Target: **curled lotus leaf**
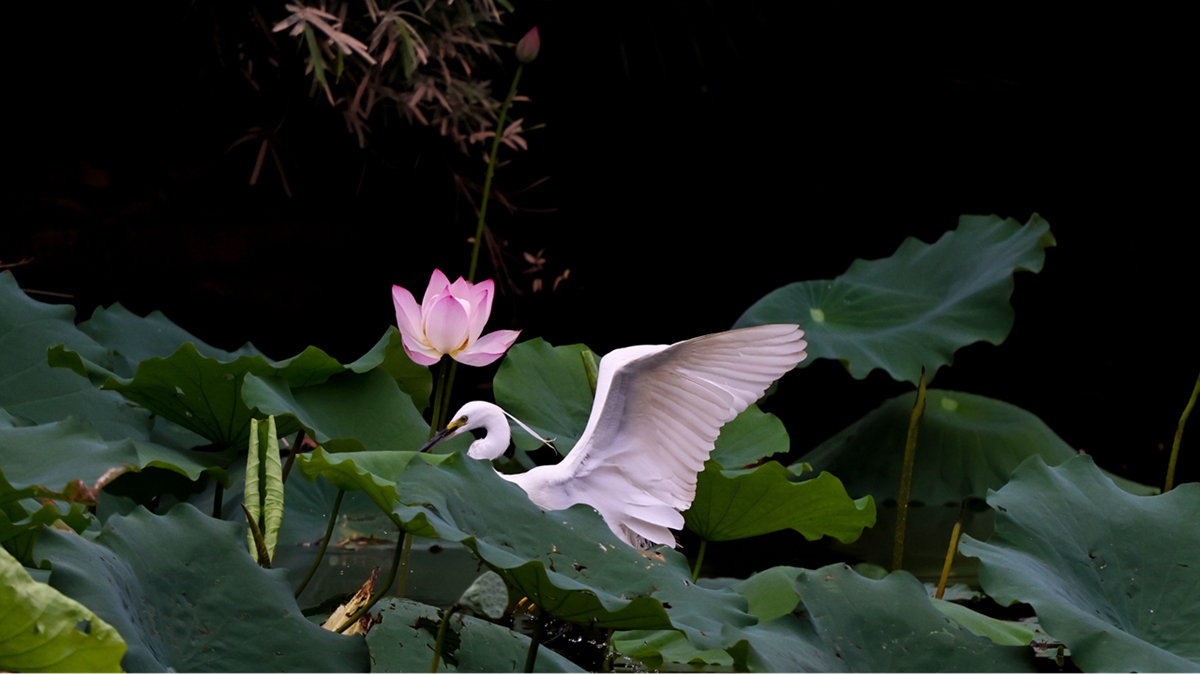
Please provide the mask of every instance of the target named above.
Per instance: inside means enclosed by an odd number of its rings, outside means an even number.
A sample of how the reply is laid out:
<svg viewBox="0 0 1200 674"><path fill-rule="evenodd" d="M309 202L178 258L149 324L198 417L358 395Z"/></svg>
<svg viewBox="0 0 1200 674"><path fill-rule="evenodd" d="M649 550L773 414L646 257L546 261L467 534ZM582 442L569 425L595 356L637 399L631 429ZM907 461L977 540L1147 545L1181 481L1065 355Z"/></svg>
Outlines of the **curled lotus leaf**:
<svg viewBox="0 0 1200 674"><path fill-rule="evenodd" d="M1014 288L1013 273L1020 271L1039 272L1044 264L1046 248L1056 245L1047 222L1035 213L1025 225L995 216L961 216L957 228L930 245L913 238L906 239L891 257L874 261L857 260L837 279L797 282L772 291L749 308L737 321L735 328L783 322L799 324L807 333L809 359L801 367L821 358L840 360L854 377L861 380L878 367L897 380L918 383L923 367L932 375L940 367L951 364L956 350L978 341L1000 344L1012 329L1015 313L1009 301Z"/></svg>
<svg viewBox="0 0 1200 674"><path fill-rule="evenodd" d="M1033 606L1043 629L1070 649L1072 659L1083 671L1196 671L1200 664L1200 540L1195 523L1200 510L1200 484L1190 483L1158 496L1138 496L1125 492L1099 470L1088 455L1080 455L1054 468L1035 456L1023 463L1003 488L988 495L988 503L997 510L995 533L986 543L966 536L959 546L964 555L980 558L979 577L985 592L1001 604L1024 602Z"/></svg>

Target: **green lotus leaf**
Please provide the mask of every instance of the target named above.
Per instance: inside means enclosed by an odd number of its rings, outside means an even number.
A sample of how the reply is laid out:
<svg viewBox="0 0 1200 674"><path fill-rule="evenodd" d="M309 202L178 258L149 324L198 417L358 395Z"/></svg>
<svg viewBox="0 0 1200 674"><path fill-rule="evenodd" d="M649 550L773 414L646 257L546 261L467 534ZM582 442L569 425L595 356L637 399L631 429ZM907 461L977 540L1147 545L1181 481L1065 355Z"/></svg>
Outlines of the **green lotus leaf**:
<svg viewBox="0 0 1200 674"><path fill-rule="evenodd" d="M637 661L649 671L685 671L706 672L745 671L744 658L740 660L721 649L701 650L694 647L682 632L671 630L632 630L614 633L612 648L623 656Z"/></svg>
<svg viewBox="0 0 1200 674"><path fill-rule="evenodd" d="M462 542L513 588L557 619L619 629L682 629L698 649L726 648L728 628L754 623L754 618L745 612L746 600L731 590L711 590L692 585L687 561L676 551L664 548L644 555L618 540L593 509L580 505L564 511L546 512L532 504L520 488L498 477L488 463L468 459L458 454L433 457L402 452L369 452L333 455L319 450L297 460L297 465L308 480L321 475L340 488L365 490L399 525L414 535Z"/></svg>
<svg viewBox="0 0 1200 674"><path fill-rule="evenodd" d="M133 376L138 363L152 357L169 357L184 343L192 342L203 356L230 363L240 357L266 357L249 342L233 352L210 346L174 323L157 310L143 318L130 312L118 303L108 308L98 307L90 319L79 324L79 329L109 350L115 362L112 371L118 376L128 378ZM379 368L395 378L401 389L410 395L423 411L428 406L432 379L429 368L413 363L404 352L398 330L391 325L375 346L357 360L343 367L318 349L310 347L297 358L280 363L267 359L270 363L292 367L295 372L287 377L295 385L320 382L322 378L348 369L360 373ZM305 381L294 373L307 369L309 378Z"/></svg>
<svg viewBox="0 0 1200 674"><path fill-rule="evenodd" d="M241 394L246 404L265 414L277 416L279 424L303 428L319 444L333 452L373 450L416 450L429 438L429 427L413 404L411 398L400 389L394 379L382 370L371 370L363 373L343 372L320 384L294 388L281 378L246 374Z"/></svg>
<svg viewBox="0 0 1200 674"><path fill-rule="evenodd" d="M1032 456L1039 456L1053 466L1075 457L1077 453L1032 413L1005 402L968 393L929 389L919 432L910 498L930 505L957 504L968 495L985 496L989 489L1000 489L1020 463ZM896 498L907 431L916 395L913 391L892 399L803 456L803 460L817 469L836 473L851 493L868 493L881 500ZM1151 493L1151 488L1125 481L1124 485L1133 493Z"/></svg>
<svg viewBox="0 0 1200 674"><path fill-rule="evenodd" d="M684 515L687 526L707 541L724 541L742 539L791 528L811 540L831 536L843 542L851 542L860 536L863 529L875 524L875 503L870 495L856 501L849 496L839 480L828 472L805 481L793 481L797 475L775 461L745 471L723 471L718 463L710 460L698 477L696 498Z"/></svg>
<svg viewBox="0 0 1200 674"><path fill-rule="evenodd" d="M760 623L730 630L729 640L738 640L725 650L737 671L1036 671L1031 649L1001 646L974 634L943 615L933 604L920 582L905 572L894 573L881 580L864 578L845 565L836 564L813 570L779 566L735 584L734 588L748 597L752 610L759 610ZM692 651L665 633L640 635L639 648L624 652L654 667L656 654L665 661L695 664L720 662L719 654ZM627 647L631 634L621 633L618 642ZM669 647L655 654L655 644Z"/></svg>
<svg viewBox="0 0 1200 674"><path fill-rule="evenodd" d="M52 562L51 586L86 606L116 628L129 646L121 665L128 671L314 671L366 671L370 662L362 637L344 637L319 628L301 615L282 570L263 570L246 554L244 527L207 517L188 504L179 504L163 517L139 508L128 516L112 516L95 540L49 530L38 540L37 553Z"/></svg>
<svg viewBox="0 0 1200 674"><path fill-rule="evenodd" d="M971 632L943 615L933 604L921 583L909 573L896 572L879 581L864 578L845 565L831 565L817 570L805 571L797 578L794 588L799 595L815 635L828 653L835 654L842 665L837 669L846 671L1034 671L1032 651L1024 648L1000 646ZM751 638L752 653L761 641Z"/></svg>
<svg viewBox="0 0 1200 674"><path fill-rule="evenodd" d="M192 342L205 357L231 361L241 356L263 356L250 342L232 352L213 347L202 341L176 324L159 311L154 311L145 317L137 316L118 303L107 308L97 306L90 319L79 323L78 329L89 336L109 351L112 362L111 371L121 377L133 377L138 363L152 357L166 357L173 353L184 343Z"/></svg>
<svg viewBox="0 0 1200 674"><path fill-rule="evenodd" d="M0 670L30 672L120 672L126 645L116 630L83 605L63 595L50 586L33 580L19 562L0 547Z"/></svg>
<svg viewBox="0 0 1200 674"><path fill-rule="evenodd" d="M765 623L793 612L799 604L799 597L792 589L795 580L804 570L797 567L777 566L752 575L748 578L737 583L732 588L748 599L749 605L749 612L758 617L760 624Z"/></svg>
<svg viewBox="0 0 1200 674"><path fill-rule="evenodd" d="M1006 646L1024 646L1030 644L1037 633L1031 626L1023 623L1001 620L984 615L959 604L935 598L931 600L936 608L946 616L978 636L986 637L995 643Z"/></svg>
<svg viewBox="0 0 1200 674"><path fill-rule="evenodd" d="M272 375L282 371L261 356L252 357L242 356L229 363L203 356L191 342L182 345L171 355L165 358L155 356L140 362L133 378L121 378L63 347L54 347L48 352L51 366L67 368L98 383L106 390L117 391L126 398L208 440L218 447L244 449L248 442L252 410L242 401L240 393L245 375L251 372ZM307 358L289 370L301 383L316 379L328 378L329 370L320 363L312 371L305 367L313 359ZM284 423L278 431L285 436L299 429Z"/></svg>
<svg viewBox="0 0 1200 674"><path fill-rule="evenodd" d="M980 578L985 592L1001 604L1024 602L1033 606L1043 628L1070 649L1073 661L1084 671L1196 671L1200 666L1200 541L1195 524L1200 510L1200 484L1184 484L1164 495L1144 497L1128 494L1101 473L1088 456L1078 456L1054 468L1036 456L1022 464L1005 487L988 495L988 503L997 510L996 532L987 543L965 536L960 545L962 554L980 558Z"/></svg>
<svg viewBox="0 0 1200 674"><path fill-rule="evenodd" d="M4 475L14 488L21 490L30 489L33 496L86 503L95 503L99 489L123 473L153 467L166 469L196 481L205 470L224 477L224 471L214 464L214 457L201 452L171 449L152 443L140 443L129 439L113 442L106 441L85 421L69 418L63 421L43 425L11 428L0 427L0 455L4 456Z"/></svg>
<svg viewBox="0 0 1200 674"><path fill-rule="evenodd" d="M782 423L775 415L762 412L756 405L752 405L723 427L710 458L722 466L729 466L734 469L752 465L767 457L788 452L790 447L790 439Z"/></svg>
<svg viewBox="0 0 1200 674"><path fill-rule="evenodd" d="M735 328L775 323L798 323L807 333L809 359L802 366L822 357L842 361L854 378L863 379L875 368L883 369L895 380L918 383L923 366L931 377L940 366L952 364L955 350L981 340L999 345L1013 326L1014 312L1009 302L1014 287L1013 274L1018 271L1040 272L1045 258L1045 248L1056 245L1047 223L1035 213L1023 227L1015 220L993 216L961 216L957 229L947 233L931 245L909 237L890 258L871 261L857 260L837 279L793 283L773 291L751 306L737 321Z"/></svg>
<svg viewBox="0 0 1200 674"><path fill-rule="evenodd" d="M390 599L382 602L381 623L372 628L366 639L371 656L373 672L428 672L432 659L436 635L421 625L433 628L442 620L439 611L434 607L402 599ZM484 620L455 613L448 627L458 639L457 647L449 655L449 660L457 664L451 670L447 658L443 657L442 668L446 670L465 672L522 672L530 642L529 637ZM585 671L549 648L540 647L533 672L579 672Z"/></svg>
<svg viewBox="0 0 1200 674"><path fill-rule="evenodd" d="M9 414L40 424L60 421L69 416L88 419L106 441L130 439L142 442L150 442L153 420L147 411L130 405L116 393L98 390L86 381L66 371L51 368L47 363L47 349L61 343L102 367L113 367L116 361L106 349L74 326L75 310L69 306L44 304L28 297L18 286L11 272L0 272L0 365L0 404Z"/></svg>
<svg viewBox="0 0 1200 674"><path fill-rule="evenodd" d="M0 469L0 544L24 566L32 567L36 566L33 556L33 546L43 527L61 521L77 532L83 532L93 520L76 504L42 503L32 497L45 497L45 491L35 486L27 486L23 489L19 489L10 483L5 476L4 471Z"/></svg>
<svg viewBox="0 0 1200 674"><path fill-rule="evenodd" d="M581 436L591 411L593 400L583 356L588 349L582 344L554 347L539 337L516 345L508 351L494 378L494 396L499 405L543 436L554 440L554 445L561 454L566 455ZM527 451L536 449L542 444L514 425L513 440L519 450Z"/></svg>
<svg viewBox="0 0 1200 674"><path fill-rule="evenodd" d="M419 411L423 411L429 407L432 384L432 377L430 368L416 364L409 358L402 345L401 335L395 326L390 326L376 345L363 356L346 367L352 371L362 373L377 367L392 376L401 390L408 394Z"/></svg>

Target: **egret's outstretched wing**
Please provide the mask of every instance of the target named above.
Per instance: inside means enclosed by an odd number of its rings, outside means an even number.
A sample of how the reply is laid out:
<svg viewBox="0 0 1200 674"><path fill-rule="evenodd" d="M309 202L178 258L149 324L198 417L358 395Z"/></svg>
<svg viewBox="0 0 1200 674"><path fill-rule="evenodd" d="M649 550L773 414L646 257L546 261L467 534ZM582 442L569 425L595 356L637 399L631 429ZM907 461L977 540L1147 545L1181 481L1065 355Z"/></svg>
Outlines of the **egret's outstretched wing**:
<svg viewBox="0 0 1200 674"><path fill-rule="evenodd" d="M677 511L686 510L694 500L698 473L711 452L721 427L759 399L771 384L805 358L803 332L796 325L767 325L704 336L667 346L641 346L615 350L600 361L596 398L586 429L572 451L555 469L553 482L543 485L565 503L553 507L564 508L574 503L588 503L599 510L616 532L615 522L654 542L674 542L666 528L682 528L683 518Z"/></svg>

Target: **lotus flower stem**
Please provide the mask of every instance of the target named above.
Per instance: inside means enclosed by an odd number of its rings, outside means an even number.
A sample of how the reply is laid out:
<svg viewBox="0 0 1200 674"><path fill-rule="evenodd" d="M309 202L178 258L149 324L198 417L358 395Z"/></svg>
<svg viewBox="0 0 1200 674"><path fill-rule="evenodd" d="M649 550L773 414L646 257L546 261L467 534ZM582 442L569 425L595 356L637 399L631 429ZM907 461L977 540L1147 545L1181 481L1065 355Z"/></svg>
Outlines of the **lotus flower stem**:
<svg viewBox="0 0 1200 674"><path fill-rule="evenodd" d="M1199 377L1189 400L1181 416L1173 442L1167 473L1165 485L1163 491L1164 493L1170 491L1174 485L1174 475L1176 467L1178 454L1185 424L1200 394L1200 377Z"/></svg>
<svg viewBox="0 0 1200 674"><path fill-rule="evenodd" d="M914 461L920 420L925 409L926 389L925 371L923 367L918 387L917 398L910 420L906 442L898 500L892 571L901 570L905 535Z"/></svg>
<svg viewBox="0 0 1200 674"><path fill-rule="evenodd" d="M444 410L443 400L449 367L444 357L439 365L438 382L433 394L433 409L430 423L429 438L432 438L445 425L442 417Z"/></svg>
<svg viewBox="0 0 1200 674"><path fill-rule="evenodd" d="M701 538L699 550L695 561L691 579L694 584L697 581L705 553L707 544L707 539Z"/></svg>
<svg viewBox="0 0 1200 674"><path fill-rule="evenodd" d="M317 556L305 577L294 592L294 597L298 598L310 582L319 566L327 547L337 520L337 517L345 492L344 490L339 490L334 503L325 534L321 541Z"/></svg>
<svg viewBox="0 0 1200 674"><path fill-rule="evenodd" d="M543 634L544 620L538 613L534 613L532 618L534 625L534 633L531 637L531 641L523 671L529 673L533 672L536 661L538 649L540 645L540 640Z"/></svg>
<svg viewBox="0 0 1200 674"><path fill-rule="evenodd" d="M454 384L458 362L452 359L448 362L449 374L445 379L439 395L441 400L443 417L449 414L451 402L451 392ZM441 418L438 427L439 430L449 422L449 419Z"/></svg>
<svg viewBox="0 0 1200 674"><path fill-rule="evenodd" d="M936 594L937 599L943 598L953 560L956 553L966 513L967 503L971 497L969 496L962 501L960 509L959 516L954 526L947 554L937 589Z"/></svg>
<svg viewBox="0 0 1200 674"><path fill-rule="evenodd" d="M438 670L438 666L440 662L446 629L451 617L459 607L459 603L455 603L446 610L440 622L435 642L433 659L429 670L431 674L435 674Z"/></svg>
<svg viewBox="0 0 1200 674"><path fill-rule="evenodd" d="M501 107L488 162L478 216L477 225L467 279L470 283L474 281L477 265L479 252L483 238L487 207L499 149L508 112L516 93L519 80L523 71L523 63L517 68L508 93Z"/></svg>

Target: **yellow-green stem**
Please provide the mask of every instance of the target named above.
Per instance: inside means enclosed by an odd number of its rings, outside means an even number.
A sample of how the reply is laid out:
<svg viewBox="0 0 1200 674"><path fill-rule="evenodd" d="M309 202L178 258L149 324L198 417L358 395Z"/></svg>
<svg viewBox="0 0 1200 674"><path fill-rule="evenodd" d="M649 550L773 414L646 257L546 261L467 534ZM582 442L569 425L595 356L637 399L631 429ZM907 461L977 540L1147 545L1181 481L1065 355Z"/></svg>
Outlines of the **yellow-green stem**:
<svg viewBox="0 0 1200 674"><path fill-rule="evenodd" d="M919 382L917 398L910 420L906 442L900 487L898 497L898 505L892 569L896 571L902 569L903 552L913 470L919 425L925 407L926 385L924 367Z"/></svg>
<svg viewBox="0 0 1200 674"><path fill-rule="evenodd" d="M517 85L523 71L523 64L518 66L509 90L500 110L485 177L478 217L477 225L467 280L473 283L477 267L478 257L483 238L487 207L498 154L508 110L511 105L517 90Z"/></svg>
<svg viewBox="0 0 1200 674"><path fill-rule="evenodd" d="M962 502L958 519L953 527L951 539L936 593L936 599L942 599L943 598L949 575L960 538L965 517L967 504L970 497Z"/></svg>
<svg viewBox="0 0 1200 674"><path fill-rule="evenodd" d="M297 599L307 586L313 577L320 564L327 547L337 520L337 517L345 492L344 490L339 490L334 502L325 534L321 541L317 556L305 577L295 591L294 595Z"/></svg>
<svg viewBox="0 0 1200 674"><path fill-rule="evenodd" d="M699 550L696 558L692 575L692 582L695 583L698 578L705 553L707 544L707 540L702 538L700 544Z"/></svg>
<svg viewBox="0 0 1200 674"><path fill-rule="evenodd" d="M438 670L438 666L440 662L446 629L451 617L460 605L456 603L447 609L439 625L434 648L434 653L429 672L435 674Z"/></svg>
<svg viewBox="0 0 1200 674"><path fill-rule="evenodd" d="M1170 491L1174 485L1174 475L1176 467L1179 450L1185 424L1196 402L1198 395L1200 395L1200 377L1199 377L1189 400L1181 416L1173 442L1164 489L1164 493Z"/></svg>

